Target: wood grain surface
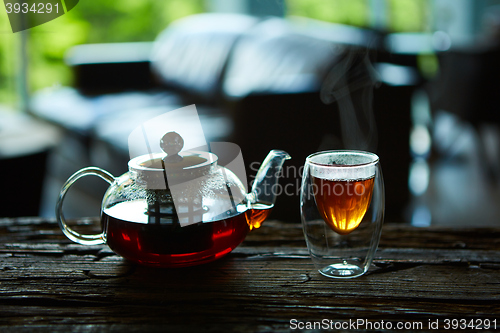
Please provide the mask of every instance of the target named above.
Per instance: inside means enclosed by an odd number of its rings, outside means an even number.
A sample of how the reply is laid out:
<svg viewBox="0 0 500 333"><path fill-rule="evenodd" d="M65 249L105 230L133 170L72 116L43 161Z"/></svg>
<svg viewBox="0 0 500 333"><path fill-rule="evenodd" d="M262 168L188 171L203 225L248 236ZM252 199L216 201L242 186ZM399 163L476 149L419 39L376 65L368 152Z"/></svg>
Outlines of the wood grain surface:
<svg viewBox="0 0 500 333"><path fill-rule="evenodd" d="M242 244L226 257L210 264L180 269L162 269L145 267L128 262L112 252L107 246L85 246L72 243L63 236L55 221L38 218L0 219L0 330L12 331L89 332L99 331L280 332L333 330L349 332L366 331L368 324L334 329L336 325L361 320L368 321L376 331L394 331L398 323L414 324L413 329L398 331L451 331L444 326L455 319L475 322L462 331L500 331L500 228L466 229L438 228L417 228L400 224L385 224L382 239L372 269L360 278L339 281L321 276L315 269L308 255L300 224L267 221L261 228L252 232ZM73 224L87 233L99 227L95 219L80 219ZM485 320L496 321L496 328L485 329ZM431 330L429 326L437 320L440 328Z"/></svg>

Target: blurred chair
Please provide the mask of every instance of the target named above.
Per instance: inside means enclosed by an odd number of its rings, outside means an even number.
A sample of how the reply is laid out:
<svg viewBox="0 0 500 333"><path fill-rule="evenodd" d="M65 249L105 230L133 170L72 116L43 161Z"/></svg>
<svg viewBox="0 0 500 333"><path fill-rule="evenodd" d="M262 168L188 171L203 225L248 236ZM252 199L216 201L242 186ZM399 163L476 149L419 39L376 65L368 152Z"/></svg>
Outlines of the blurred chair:
<svg viewBox="0 0 500 333"><path fill-rule="evenodd" d="M318 150L347 148L379 151L388 177L387 193L394 219L399 221L408 190L407 186L409 119L409 98L407 94L417 83L406 81L399 85L384 81L372 98L371 89L378 79L375 64L394 62L384 45L384 36L374 31L300 18L255 17L236 14L201 14L181 19L164 30L152 44L139 43L134 54L134 44L78 46L69 53L68 60L75 70L77 87L46 90L35 94L31 106L34 113L67 129L67 135L76 136L88 152L88 163L103 167L116 174L126 171L128 156L128 135L139 124L156 116L189 104L196 104L207 141L230 141L238 144L242 149L250 181L256 169L254 162L261 162L270 149L285 149L292 155L289 178L283 181L283 188L293 192L290 196L282 194L272 216L288 220L297 220L300 171L306 156ZM338 84L326 85L329 78ZM385 61L379 61L378 55L386 56ZM123 86L125 82L133 83L127 89ZM145 81L138 84L131 77ZM378 127L378 148L375 121ZM61 171L62 178L70 175Z"/></svg>
<svg viewBox="0 0 500 333"><path fill-rule="evenodd" d="M500 66L499 62L500 56L500 39L496 43L478 47L473 47L467 50L451 50L440 54L440 74L435 82L431 83L428 88L431 96L432 110L444 110L450 112L472 125L481 139L483 132L488 125L496 126L498 131L500 124ZM492 180L493 185L500 180L500 160L492 160L492 155L488 151L488 142L483 140L478 146L481 162L485 176Z"/></svg>
<svg viewBox="0 0 500 333"><path fill-rule="evenodd" d="M0 173L2 177L2 202L0 216L5 217L28 216L38 216L42 199L42 191L45 179L48 155L52 148L58 144L60 135L57 129L43 122L34 119L25 114L17 113L11 110L0 110Z"/></svg>
<svg viewBox="0 0 500 333"><path fill-rule="evenodd" d="M285 149L293 158L284 165L285 179L281 181L283 195L279 196L272 215L287 220L296 220L299 215L299 198L301 170L306 157L316 151L334 149L362 149L376 152L381 158L386 186L387 220L401 222L409 199L408 174L410 159L409 145L411 96L415 88L422 84L423 80L416 69L416 53L399 54L385 47L385 36L373 31L304 19L289 20L271 19L260 24L242 38L236 46L227 68L224 83L224 92L233 105L234 132L231 140L241 146L246 162L250 182L255 175L258 165L252 163L261 161L269 149Z"/></svg>

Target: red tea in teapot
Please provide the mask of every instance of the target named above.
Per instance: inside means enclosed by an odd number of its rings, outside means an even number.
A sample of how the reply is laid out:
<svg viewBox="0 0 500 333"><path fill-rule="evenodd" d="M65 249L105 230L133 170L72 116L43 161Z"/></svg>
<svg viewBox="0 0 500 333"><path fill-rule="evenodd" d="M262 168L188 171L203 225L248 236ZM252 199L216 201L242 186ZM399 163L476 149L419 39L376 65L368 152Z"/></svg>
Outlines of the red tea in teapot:
<svg viewBox="0 0 500 333"><path fill-rule="evenodd" d="M251 229L258 228L270 213L273 205L255 204L249 209L229 218L207 223L202 222L186 226L182 226L173 219L163 218L157 222L152 223L147 214L147 204L144 199L119 203L109 208L104 209L102 216L102 222L109 247L115 252L132 261L151 266L170 267L178 267L209 262L217 259L229 253L241 243Z"/></svg>
<svg viewBox="0 0 500 333"><path fill-rule="evenodd" d="M240 148L230 143L210 144L211 151L182 150L184 143L182 136L175 132L167 132L160 140L159 145L163 152L151 151L147 140L148 153L134 157L128 163L129 171L117 178L102 168L92 167L83 168L72 175L62 187L56 206L56 217L63 233L72 241L86 245L106 244L117 254L137 263L160 267L178 267L195 265L215 260L229 253L242 242L249 231L260 226L270 212L275 202L276 193L266 191L277 184L283 162L291 157L286 152L279 150L270 151L258 171L249 194L240 176L245 172ZM102 233L83 235L71 229L67 224L62 211L63 200L68 190L78 179L89 175L98 176L110 184L101 204ZM141 124L141 136L147 137Z"/></svg>

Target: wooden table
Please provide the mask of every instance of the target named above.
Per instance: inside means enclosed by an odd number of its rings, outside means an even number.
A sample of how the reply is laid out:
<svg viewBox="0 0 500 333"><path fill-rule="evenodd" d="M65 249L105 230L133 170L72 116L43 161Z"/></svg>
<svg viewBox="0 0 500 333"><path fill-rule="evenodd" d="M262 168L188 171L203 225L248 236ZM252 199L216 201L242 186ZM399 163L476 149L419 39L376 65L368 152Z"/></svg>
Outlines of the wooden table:
<svg viewBox="0 0 500 333"><path fill-rule="evenodd" d="M260 229L252 232L238 248L221 260L201 266L179 269L159 269L144 267L125 261L106 247L74 245L62 235L55 221L38 218L0 219L0 330L67 332L72 331L144 331L273 332L328 328L336 331L357 332L369 328L392 332L399 324L414 331L429 331L438 324L438 331L451 331L454 325L468 325L463 331L496 331L500 331L500 228L476 229L416 228L404 225L386 224L373 269L366 275L355 279L338 281L321 276L314 268L308 255L300 224L291 224L269 221ZM92 225L91 219L82 219L76 222L81 226ZM489 319L490 330L484 329Z"/></svg>

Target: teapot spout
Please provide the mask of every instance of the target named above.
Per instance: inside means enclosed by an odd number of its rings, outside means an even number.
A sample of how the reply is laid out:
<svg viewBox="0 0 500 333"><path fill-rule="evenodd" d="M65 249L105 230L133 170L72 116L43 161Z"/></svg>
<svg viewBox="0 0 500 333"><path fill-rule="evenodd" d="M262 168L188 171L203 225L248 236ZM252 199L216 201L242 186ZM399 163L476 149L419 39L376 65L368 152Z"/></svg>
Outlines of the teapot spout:
<svg viewBox="0 0 500 333"><path fill-rule="evenodd" d="M284 161L290 159L291 157L287 152L280 150L271 150L265 159L258 171L252 186L251 193L248 194L247 199L250 205L257 203L271 206L274 205L276 198L276 193L279 193L276 188Z"/></svg>

